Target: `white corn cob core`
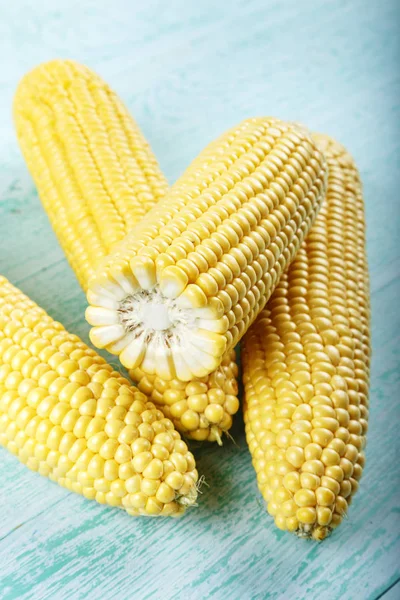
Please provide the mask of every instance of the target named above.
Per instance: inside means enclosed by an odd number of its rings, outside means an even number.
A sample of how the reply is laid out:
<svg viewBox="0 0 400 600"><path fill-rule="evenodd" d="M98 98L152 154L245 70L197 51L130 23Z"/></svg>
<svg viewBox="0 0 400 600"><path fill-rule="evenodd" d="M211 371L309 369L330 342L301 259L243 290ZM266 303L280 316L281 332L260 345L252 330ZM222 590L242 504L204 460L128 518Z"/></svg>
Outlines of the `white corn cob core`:
<svg viewBox="0 0 400 600"><path fill-rule="evenodd" d="M228 323L218 306L197 306L186 296L178 297L179 289L173 294L173 287L154 281L152 276L138 271L133 263L132 270L139 282L134 290L130 279L130 291L116 295L115 286L110 296L108 288L102 287L88 294L89 301L97 306L87 307L86 316L89 323L96 327L90 331L92 342L99 347L107 347L115 353L120 353L121 362L133 369L141 363L143 369L166 379L172 378L175 373L180 380L187 381L195 377L202 377L217 367L226 348L226 341L220 334L227 330Z"/></svg>

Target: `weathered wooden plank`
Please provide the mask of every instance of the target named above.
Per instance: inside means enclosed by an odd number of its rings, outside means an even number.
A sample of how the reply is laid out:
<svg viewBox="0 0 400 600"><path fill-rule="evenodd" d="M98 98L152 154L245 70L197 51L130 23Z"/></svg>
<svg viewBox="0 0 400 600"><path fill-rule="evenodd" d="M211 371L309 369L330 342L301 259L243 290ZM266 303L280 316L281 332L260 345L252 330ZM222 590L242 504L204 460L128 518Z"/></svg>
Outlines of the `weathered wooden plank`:
<svg viewBox="0 0 400 600"><path fill-rule="evenodd" d="M379 597L384 599L387 600L397 600L400 596L400 581L398 581L393 584L390 587L387 591L383 593L383 595Z"/></svg>

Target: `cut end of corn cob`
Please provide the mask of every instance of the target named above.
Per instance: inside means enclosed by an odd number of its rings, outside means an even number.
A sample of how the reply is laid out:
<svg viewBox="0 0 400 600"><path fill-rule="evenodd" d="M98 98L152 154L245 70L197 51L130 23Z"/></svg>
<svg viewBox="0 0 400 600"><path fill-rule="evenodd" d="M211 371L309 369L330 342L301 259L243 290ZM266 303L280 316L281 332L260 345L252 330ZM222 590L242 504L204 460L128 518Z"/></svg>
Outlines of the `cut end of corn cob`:
<svg viewBox="0 0 400 600"><path fill-rule="evenodd" d="M0 443L30 468L89 499L125 509L131 515L178 516L196 502L198 476L193 456L169 419L140 391L133 387L101 358L74 335L69 333L4 278L0 276Z"/></svg>
<svg viewBox="0 0 400 600"><path fill-rule="evenodd" d="M269 303L245 336L242 355L243 375L245 390L244 414L247 440L256 472L259 488L279 529L291 531L301 537L322 540L341 523L357 490L365 460L364 453L368 423L369 343L369 282L365 248L365 226L361 182L354 162L342 146L326 136L318 136L314 138L327 157L329 173L327 195L316 221L295 259L277 287Z"/></svg>
<svg viewBox="0 0 400 600"><path fill-rule="evenodd" d="M183 274L179 283L180 274L172 267L157 275L155 263L150 260L143 261L139 256L131 261L131 272L128 277L120 275L118 281L109 279L101 285L92 287L88 295L88 300L94 303L86 309L86 320L93 326L89 337L96 347L105 348L118 355L122 364L130 370L141 366L144 372L169 380L176 377L182 381L188 381L196 377L203 377L218 368L226 348L226 339L223 335L228 328L228 320L223 314L222 304L215 299L208 301L199 289L186 289L186 293L182 293Z"/></svg>
<svg viewBox="0 0 400 600"><path fill-rule="evenodd" d="M260 118L245 121L213 143L204 151L165 197L111 253L99 266L96 275L89 283L87 319L92 326L91 339L94 345L118 354L124 366L166 379L178 378L183 381L206 376L218 367L224 354L235 346L266 303L286 266L290 263L316 215L325 190L326 168L324 157L305 131L272 118Z"/></svg>
<svg viewBox="0 0 400 600"><path fill-rule="evenodd" d="M132 379L138 383L138 388L150 397L160 408L167 417L171 419L177 429L182 432L184 436L194 440L216 442L221 445L223 437L231 427L233 417L239 408L237 377L238 377L238 369L235 359L235 351L233 350L225 355L221 364L216 371L206 377L192 380L188 383L175 379L167 381L156 376L146 374L139 368L129 372Z"/></svg>

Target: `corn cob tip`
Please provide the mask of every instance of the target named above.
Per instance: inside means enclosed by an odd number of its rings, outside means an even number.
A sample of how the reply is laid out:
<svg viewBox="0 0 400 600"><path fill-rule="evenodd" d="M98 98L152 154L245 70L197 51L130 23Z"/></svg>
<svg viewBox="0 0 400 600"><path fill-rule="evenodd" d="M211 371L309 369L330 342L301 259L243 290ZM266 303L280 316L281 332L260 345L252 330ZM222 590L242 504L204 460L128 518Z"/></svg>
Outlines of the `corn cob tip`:
<svg viewBox="0 0 400 600"><path fill-rule="evenodd" d="M175 379L167 381L154 375L145 374L140 368L134 369L129 371L131 378L136 381L139 389L149 396L154 403L161 407L166 417L172 420L175 426L184 436L197 441L205 441L222 443L223 434L227 434L232 424L232 418L237 412L239 408L237 377L238 373L235 351L231 350L226 353L218 369L208 376L192 380L188 383Z"/></svg>

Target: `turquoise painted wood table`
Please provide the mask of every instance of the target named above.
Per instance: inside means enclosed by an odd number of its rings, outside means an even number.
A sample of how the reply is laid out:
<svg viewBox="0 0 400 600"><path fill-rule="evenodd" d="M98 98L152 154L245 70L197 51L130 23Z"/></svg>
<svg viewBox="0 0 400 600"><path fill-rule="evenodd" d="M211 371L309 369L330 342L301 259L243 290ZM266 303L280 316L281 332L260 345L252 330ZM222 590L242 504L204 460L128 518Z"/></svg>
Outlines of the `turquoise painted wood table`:
<svg viewBox="0 0 400 600"><path fill-rule="evenodd" d="M84 320L85 298L58 245L41 205L16 143L11 116L12 97L20 76L40 62L56 57L70 57L94 67L122 96L150 141L168 178L173 181L209 140L247 116L270 114L307 123L312 129L329 133L347 145L358 161L365 187L372 294L373 359L370 426L366 472L347 521L324 544L309 543L278 531L266 513L257 489L240 416L232 432L237 444L226 442L223 448L193 445L199 469L207 479L198 507L179 521L134 519L81 498L32 473L4 450L0 451L0 599L141 599L328 599L400 599L399 480L399 250L399 42L396 33L400 6L397 0L261 0L141 2L137 0L2 1L0 29L2 68L0 76L0 271L69 328L87 340L88 328Z"/></svg>

